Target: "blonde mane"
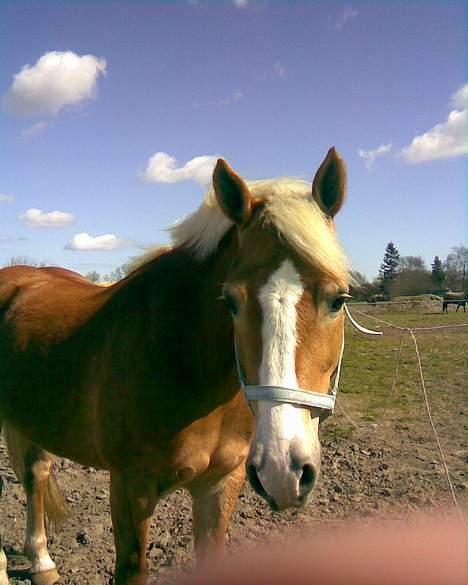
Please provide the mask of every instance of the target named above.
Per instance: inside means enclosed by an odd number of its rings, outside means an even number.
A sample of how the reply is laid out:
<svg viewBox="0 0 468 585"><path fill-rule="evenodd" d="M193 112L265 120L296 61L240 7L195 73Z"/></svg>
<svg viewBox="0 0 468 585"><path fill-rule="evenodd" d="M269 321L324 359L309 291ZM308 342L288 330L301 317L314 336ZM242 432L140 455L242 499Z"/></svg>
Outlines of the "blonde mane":
<svg viewBox="0 0 468 585"><path fill-rule="evenodd" d="M312 198L310 184L301 180L289 178L247 182L253 198L265 204L262 214L265 222L273 225L289 245L306 260L332 278L345 282L349 281L350 267L346 256L336 237L334 230L329 221ZM219 207L213 187L207 191L200 208L170 228L172 239L172 246L190 248L198 260L203 260L213 253L224 235L232 227L233 222L227 218Z"/></svg>

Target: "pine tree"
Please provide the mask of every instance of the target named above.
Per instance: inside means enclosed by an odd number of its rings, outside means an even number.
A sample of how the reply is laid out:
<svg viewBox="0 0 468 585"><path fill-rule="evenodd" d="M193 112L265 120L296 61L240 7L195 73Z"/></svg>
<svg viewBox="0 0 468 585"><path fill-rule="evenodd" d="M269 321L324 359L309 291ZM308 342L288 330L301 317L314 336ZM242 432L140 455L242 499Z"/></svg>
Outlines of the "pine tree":
<svg viewBox="0 0 468 585"><path fill-rule="evenodd" d="M386 247L384 256L383 261L380 268L379 274L381 279L393 279L396 275L400 260L400 255L398 250L393 242L389 242Z"/></svg>
<svg viewBox="0 0 468 585"><path fill-rule="evenodd" d="M431 265L432 273L431 275L432 281L438 288L442 288L445 280L445 274L442 266L442 262L438 256L436 255Z"/></svg>
<svg viewBox="0 0 468 585"><path fill-rule="evenodd" d="M398 250L393 242L389 242L386 247L384 257L379 272L379 276L381 284L381 291L387 296L389 296L390 290L390 286L397 274L400 260L400 255Z"/></svg>
<svg viewBox="0 0 468 585"><path fill-rule="evenodd" d="M438 256L439 255L436 255L431 265L432 271L433 273L438 271L442 270L442 262Z"/></svg>

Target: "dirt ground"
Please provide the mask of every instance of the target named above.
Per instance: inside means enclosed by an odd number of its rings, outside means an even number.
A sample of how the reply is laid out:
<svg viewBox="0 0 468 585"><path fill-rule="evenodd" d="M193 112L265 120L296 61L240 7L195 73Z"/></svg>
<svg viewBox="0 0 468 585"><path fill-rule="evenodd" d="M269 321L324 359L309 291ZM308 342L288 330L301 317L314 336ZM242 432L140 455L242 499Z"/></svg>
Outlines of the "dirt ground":
<svg viewBox="0 0 468 585"><path fill-rule="evenodd" d="M323 449L322 474L313 498L305 509L279 513L271 512L246 484L238 502L228 536L229 551L234 551L241 547L255 547L264 540L282 537L289 531L311 532L320 526L343 522L345 518L360 516L365 521L390 510L398 517L405 518L411 511L423 509L431 511L442 510L452 502L443 468L421 396L417 393L405 406L403 417L396 403L376 433L369 434L370 425L363 413L363 402L351 395L342 394L340 400L347 412L358 419L367 430L354 430L339 411L323 425L321 432ZM61 531L50 535L50 552L62 576L60 583L78 585L107 585L112 583L114 552L109 506L108 474L61 459L56 466L58 480L70 508L70 517ZM423 362L432 377L428 390L435 420L459 502L466 513L468 506L468 494L464 468L467 461L466 402L463 397L463 381L466 374L466 333L463 339L465 345L464 356L456 366L458 374L453 378L444 376L443 395L429 361ZM189 570L193 565L190 498L180 489L159 503L153 520L148 553L153 579L158 575L157 583L169 584L175 570ZM0 443L0 476L3 481L3 495L0 501L0 530L9 562L11 584L29 585L27 574L28 562L21 554L25 524L25 497L9 465L5 447ZM409 391L403 379L400 392Z"/></svg>

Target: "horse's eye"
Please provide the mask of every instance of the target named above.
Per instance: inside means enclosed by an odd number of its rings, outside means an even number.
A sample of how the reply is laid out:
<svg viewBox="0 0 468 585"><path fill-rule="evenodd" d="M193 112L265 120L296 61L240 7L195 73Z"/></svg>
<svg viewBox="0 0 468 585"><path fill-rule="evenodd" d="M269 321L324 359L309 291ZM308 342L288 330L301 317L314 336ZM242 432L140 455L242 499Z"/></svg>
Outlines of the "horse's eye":
<svg viewBox="0 0 468 585"><path fill-rule="evenodd" d="M238 309L235 298L230 294L226 292L224 292L223 297L226 304L230 313L234 316L238 313Z"/></svg>
<svg viewBox="0 0 468 585"><path fill-rule="evenodd" d="M346 301L352 297L348 293L343 293L336 297L333 302L332 302L330 307L332 312L338 312Z"/></svg>

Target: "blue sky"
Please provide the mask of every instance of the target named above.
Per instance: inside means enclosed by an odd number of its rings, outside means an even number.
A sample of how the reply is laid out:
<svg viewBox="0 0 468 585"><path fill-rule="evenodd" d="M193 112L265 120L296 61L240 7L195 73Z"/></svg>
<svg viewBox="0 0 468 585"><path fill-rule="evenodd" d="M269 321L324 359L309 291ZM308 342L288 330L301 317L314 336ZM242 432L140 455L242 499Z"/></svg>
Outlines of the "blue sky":
<svg viewBox="0 0 468 585"><path fill-rule="evenodd" d="M386 244L393 239L402 255L422 255L429 264L437 253L443 260L453 246L466 242L466 125L468 117L466 66L466 13L463 2L301 2L247 1L201 2L60 2L2 2L0 13L0 266L18 254L86 273L95 269L103 275L142 251L143 246L167 241L166 227L199 206L215 157L222 154L246 179L291 175L311 179L330 146L334 144L347 162L349 178L348 201L337 219L338 232L355 268L371 277L377 274Z"/></svg>

